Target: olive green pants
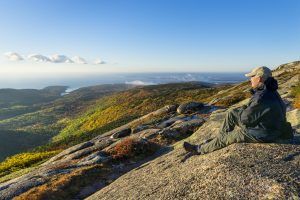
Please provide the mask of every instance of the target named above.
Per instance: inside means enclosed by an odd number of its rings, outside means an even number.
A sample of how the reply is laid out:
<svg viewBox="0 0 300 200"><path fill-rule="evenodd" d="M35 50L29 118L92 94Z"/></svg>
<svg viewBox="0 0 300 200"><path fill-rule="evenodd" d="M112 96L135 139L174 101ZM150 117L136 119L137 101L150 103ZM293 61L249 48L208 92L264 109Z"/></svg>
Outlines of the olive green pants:
<svg viewBox="0 0 300 200"><path fill-rule="evenodd" d="M208 142L199 146L199 151L203 154L211 152L225 147L230 145L231 144L236 143L240 143L244 142L249 143L254 143L261 142L252 136L248 134L247 135L246 127L240 122L240 118L239 116L241 111L240 108L234 108L236 109L231 109L227 111L225 118L221 127L219 135ZM234 130L236 126L240 126L240 129Z"/></svg>

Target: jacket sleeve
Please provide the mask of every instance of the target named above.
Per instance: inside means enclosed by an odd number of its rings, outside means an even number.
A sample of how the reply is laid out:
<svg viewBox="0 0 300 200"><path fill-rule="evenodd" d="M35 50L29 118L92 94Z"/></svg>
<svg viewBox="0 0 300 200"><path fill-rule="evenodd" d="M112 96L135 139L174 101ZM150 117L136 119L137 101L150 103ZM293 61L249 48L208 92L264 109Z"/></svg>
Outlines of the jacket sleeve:
<svg viewBox="0 0 300 200"><path fill-rule="evenodd" d="M270 111L270 108L266 106L266 104L259 100L258 100L251 102L251 104L241 112L240 121L241 119L242 124L243 124L247 127L254 127L258 124L260 120L266 113Z"/></svg>

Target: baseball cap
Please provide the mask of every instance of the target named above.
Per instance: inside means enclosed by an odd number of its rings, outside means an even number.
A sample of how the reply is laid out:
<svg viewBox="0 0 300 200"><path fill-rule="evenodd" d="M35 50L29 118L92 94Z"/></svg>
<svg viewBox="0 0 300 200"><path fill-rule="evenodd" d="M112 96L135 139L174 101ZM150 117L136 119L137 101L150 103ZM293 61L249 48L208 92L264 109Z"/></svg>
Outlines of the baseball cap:
<svg viewBox="0 0 300 200"><path fill-rule="evenodd" d="M250 73L245 74L246 77L258 76L262 77L266 79L270 77L272 77L272 72L269 68L265 66L260 66L262 67L257 67L253 69Z"/></svg>

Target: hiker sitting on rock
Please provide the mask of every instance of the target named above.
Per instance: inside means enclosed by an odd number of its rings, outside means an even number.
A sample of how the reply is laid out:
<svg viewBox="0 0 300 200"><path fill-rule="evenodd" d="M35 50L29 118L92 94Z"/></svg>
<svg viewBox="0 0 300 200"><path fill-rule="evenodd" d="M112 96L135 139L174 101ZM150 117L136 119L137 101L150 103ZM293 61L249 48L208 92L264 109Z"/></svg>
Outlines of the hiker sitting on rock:
<svg viewBox="0 0 300 200"><path fill-rule="evenodd" d="M291 126L286 120L286 107L277 91L278 87L277 81L272 77L272 73L270 69L266 67L257 67L244 76L250 77L252 89L250 90L253 96L252 97L247 105L227 111L225 119L222 125L218 136L212 139L208 142L200 145L193 145L187 142L183 144L185 150L194 154L205 154L225 147L231 144L244 142L249 143L270 142L274 142L279 139L291 139L293 136L293 132ZM240 129L234 130L236 125L240 127Z"/></svg>

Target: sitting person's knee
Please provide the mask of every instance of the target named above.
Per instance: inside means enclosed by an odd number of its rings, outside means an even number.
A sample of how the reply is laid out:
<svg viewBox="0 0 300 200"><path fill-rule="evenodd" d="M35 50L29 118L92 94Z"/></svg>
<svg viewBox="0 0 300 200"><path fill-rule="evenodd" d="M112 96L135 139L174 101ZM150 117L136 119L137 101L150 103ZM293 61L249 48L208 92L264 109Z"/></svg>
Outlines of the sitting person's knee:
<svg viewBox="0 0 300 200"><path fill-rule="evenodd" d="M233 108L229 108L226 113L228 115L232 115L237 111Z"/></svg>
<svg viewBox="0 0 300 200"><path fill-rule="evenodd" d="M231 114L235 114L234 115L239 113L240 112L240 108L229 108L227 112Z"/></svg>

